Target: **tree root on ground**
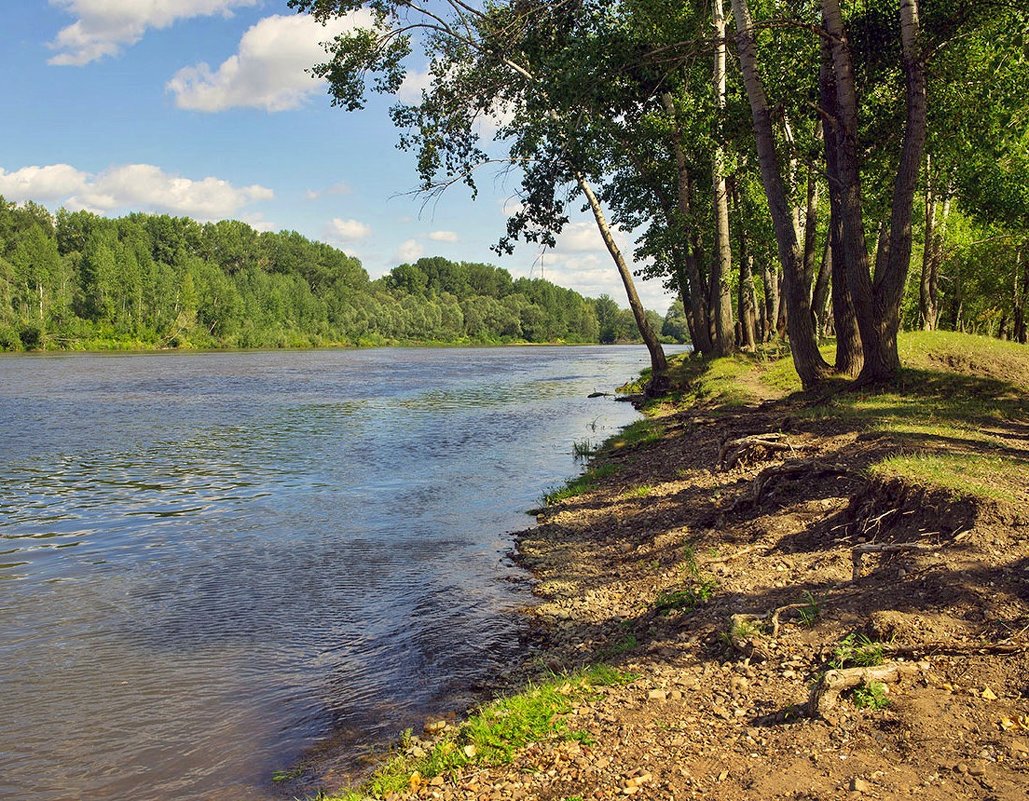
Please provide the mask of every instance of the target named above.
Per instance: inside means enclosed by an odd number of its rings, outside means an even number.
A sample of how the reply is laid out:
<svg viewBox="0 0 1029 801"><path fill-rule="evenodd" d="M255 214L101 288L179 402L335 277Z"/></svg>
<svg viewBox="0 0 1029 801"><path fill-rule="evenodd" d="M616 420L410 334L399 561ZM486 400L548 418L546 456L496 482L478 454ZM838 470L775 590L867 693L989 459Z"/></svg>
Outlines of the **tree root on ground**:
<svg viewBox="0 0 1029 801"><path fill-rule="evenodd" d="M813 688L808 703L808 712L813 717L823 717L837 702L842 693L875 682L883 683L899 681L902 677L916 675L929 669L927 663L894 662L874 667L859 667L827 671Z"/></svg>
<svg viewBox="0 0 1029 801"><path fill-rule="evenodd" d="M908 542L904 543L889 543L883 544L869 543L859 544L852 549L852 580L860 579L863 558L866 554L873 553L916 552L930 552L938 550L943 546L916 542Z"/></svg>
<svg viewBox="0 0 1029 801"><path fill-rule="evenodd" d="M752 435L731 439L727 437L722 439L719 452L718 469L722 471L726 471L743 462L745 456L759 451L782 452L796 453L795 447L785 439L785 435L780 433L769 433Z"/></svg>
<svg viewBox="0 0 1029 801"><path fill-rule="evenodd" d="M753 481L750 499L740 499L736 505L748 502L755 507L759 505L769 484L783 477L796 478L800 477L813 478L835 475L854 479L865 483L869 480L862 474L843 465L823 462L815 460L806 460L769 467L762 471Z"/></svg>
<svg viewBox="0 0 1029 801"><path fill-rule="evenodd" d="M747 658L767 659L769 654L761 641L766 636L774 640L778 637L781 625L780 616L786 612L807 608L809 603L795 603L781 606L762 614L742 613L733 614L730 618L730 624L727 638L734 649Z"/></svg>

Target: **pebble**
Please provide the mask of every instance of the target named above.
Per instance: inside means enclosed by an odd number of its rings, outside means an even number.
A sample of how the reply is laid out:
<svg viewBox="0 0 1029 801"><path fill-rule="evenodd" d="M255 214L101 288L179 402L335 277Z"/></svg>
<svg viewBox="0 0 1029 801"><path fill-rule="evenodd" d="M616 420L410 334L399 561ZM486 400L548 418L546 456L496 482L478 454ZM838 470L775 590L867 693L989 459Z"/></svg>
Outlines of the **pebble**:
<svg viewBox="0 0 1029 801"><path fill-rule="evenodd" d="M858 777L855 777L851 779L849 790L852 792L863 793L867 793L871 791L871 785L863 779Z"/></svg>
<svg viewBox="0 0 1029 801"><path fill-rule="evenodd" d="M665 701L668 697L668 692L664 690L658 689L653 689L649 691L648 696L649 700Z"/></svg>

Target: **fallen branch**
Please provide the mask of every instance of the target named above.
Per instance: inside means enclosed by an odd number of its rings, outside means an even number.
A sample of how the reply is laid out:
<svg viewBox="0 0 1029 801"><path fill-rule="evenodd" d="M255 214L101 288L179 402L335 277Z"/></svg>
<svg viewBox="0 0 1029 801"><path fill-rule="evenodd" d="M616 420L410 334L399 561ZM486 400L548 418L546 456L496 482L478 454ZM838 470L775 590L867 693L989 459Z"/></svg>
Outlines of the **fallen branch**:
<svg viewBox="0 0 1029 801"><path fill-rule="evenodd" d="M860 576L863 557L868 553L914 552L929 552L938 550L943 546L914 542L907 543L894 543L884 544L866 543L855 546L852 550L852 580L857 580Z"/></svg>
<svg viewBox="0 0 1029 801"><path fill-rule="evenodd" d="M809 714L814 717L823 717L837 702L842 693L874 682L897 682L903 677L917 674L928 669L928 663L895 662L873 667L859 667L827 671L813 688L808 703Z"/></svg>

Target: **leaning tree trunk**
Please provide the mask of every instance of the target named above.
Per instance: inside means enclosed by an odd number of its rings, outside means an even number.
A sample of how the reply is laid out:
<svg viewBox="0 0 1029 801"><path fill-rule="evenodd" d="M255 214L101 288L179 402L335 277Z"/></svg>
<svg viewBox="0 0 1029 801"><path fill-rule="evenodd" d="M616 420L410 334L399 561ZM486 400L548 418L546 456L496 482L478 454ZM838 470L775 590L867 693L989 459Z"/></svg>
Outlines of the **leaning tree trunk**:
<svg viewBox="0 0 1029 801"><path fill-rule="evenodd" d="M758 73L755 32L746 0L732 0L737 30L737 47L748 98L751 108L762 181L773 219L780 260L783 267L787 322L794 364L804 387L812 387L825 378L829 368L819 351L811 316L809 290L803 283L803 262L786 194L775 144L770 111L762 82Z"/></svg>
<svg viewBox="0 0 1029 801"><path fill-rule="evenodd" d="M636 290L632 274L615 240L611 229L598 199L589 184L582 175L578 175L577 181L588 202L604 242L612 258L615 262L633 314L638 328L650 355L652 374L649 390L654 393L659 393L666 388L667 361L662 347L646 316L646 312Z"/></svg>
<svg viewBox="0 0 1029 801"><path fill-rule="evenodd" d="M839 152L843 226L848 281L860 331L864 355L864 364L858 379L859 383L875 383L891 378L900 367L897 339L900 323L900 305L910 260L913 199L926 136L926 103L924 67L918 49L918 0L900 0L900 30L905 81L906 119L902 150L894 190L886 246L880 248L873 281L864 236L858 151L857 97L852 58L838 0L822 0L824 24L831 41L841 127Z"/></svg>
<svg viewBox="0 0 1029 801"><path fill-rule="evenodd" d="M720 356L731 353L735 346L729 278L732 267L729 214L724 150L721 140L722 114L726 104L726 70L725 23L722 0L713 0L712 18L715 31L715 55L713 75L713 91L718 117L716 124L715 141L712 164L712 176L715 216L715 255L710 276L710 312L715 324L715 349Z"/></svg>
<svg viewBox="0 0 1029 801"><path fill-rule="evenodd" d="M830 278L832 268L831 231L827 236L812 293L812 312L816 333L820 337L825 336L829 300Z"/></svg>

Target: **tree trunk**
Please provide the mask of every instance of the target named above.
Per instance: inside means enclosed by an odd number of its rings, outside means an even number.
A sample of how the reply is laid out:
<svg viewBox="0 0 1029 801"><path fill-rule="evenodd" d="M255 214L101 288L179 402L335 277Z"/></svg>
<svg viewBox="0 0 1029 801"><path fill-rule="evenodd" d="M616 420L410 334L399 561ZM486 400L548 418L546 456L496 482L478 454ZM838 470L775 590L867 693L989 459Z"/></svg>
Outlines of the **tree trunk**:
<svg viewBox="0 0 1029 801"><path fill-rule="evenodd" d="M715 350L714 343L710 334L710 320L708 312L708 289L700 270L700 256L693 240L689 236L684 236L685 269L687 279L689 304L694 326L693 348L702 355L709 355ZM682 223L687 229L691 227L692 208L690 178L685 156L682 146L682 136L677 117L673 99L670 93L666 92L661 95L662 104L672 123L672 148L676 162L677 176L677 200Z"/></svg>
<svg viewBox="0 0 1029 801"><path fill-rule="evenodd" d="M774 337L779 314L780 300L778 271L768 262L764 262L762 266L762 279L765 289L764 317L763 330L763 341L770 342Z"/></svg>
<svg viewBox="0 0 1029 801"><path fill-rule="evenodd" d="M638 328L650 355L652 376L648 391L658 394L667 388L667 361L662 347L646 316L646 312L636 290L632 274L615 240L611 229L598 199L589 184L582 175L577 175L577 182L586 197L604 242L612 258L615 262L633 314Z"/></svg>
<svg viewBox="0 0 1029 801"><path fill-rule="evenodd" d="M825 336L829 299L830 277L832 266L832 253L830 245L831 232L827 235L819 268L812 292L812 311L816 333L820 337Z"/></svg>
<svg viewBox="0 0 1029 801"><path fill-rule="evenodd" d="M783 267L785 300L787 305L787 323L794 365L805 389L817 384L828 374L828 368L819 351L811 317L809 291L803 284L803 264L776 150L770 110L758 71L755 33L746 0L732 0L737 30L737 48L747 94L751 108L762 180L773 219L780 260Z"/></svg>
<svg viewBox="0 0 1029 801"><path fill-rule="evenodd" d="M1027 327L1025 315L1025 303L1027 292L1029 288L1029 259L1023 266L1022 259L1022 251L1020 247L1016 252L1014 291L1012 340L1025 345L1027 341Z"/></svg>
<svg viewBox="0 0 1029 801"><path fill-rule="evenodd" d="M738 228L740 269L738 291L738 320L739 334L738 345L751 350L755 348L758 340L756 312L756 294L753 275L753 260L748 251L744 214L735 178L730 180L730 195L739 221Z"/></svg>
<svg viewBox="0 0 1029 801"><path fill-rule="evenodd" d="M919 290L919 310L922 329L928 331L937 329L939 314L939 274L943 259L943 248L946 220L949 213L950 199L946 198L941 204L932 181L930 156L926 156L925 224L924 245Z"/></svg>
<svg viewBox="0 0 1029 801"><path fill-rule="evenodd" d="M881 260L877 260L874 281L869 268L862 212L858 149L857 99L852 59L838 0L822 0L825 28L831 38L834 70L840 114L839 168L842 196L843 235L848 281L861 335L864 357L859 383L873 383L891 378L900 367L896 336L900 323L900 304L910 260L913 198L926 135L926 105L924 68L918 50L918 0L900 0L900 25L907 108L903 145L893 195L887 247L880 250Z"/></svg>
<svg viewBox="0 0 1029 801"><path fill-rule="evenodd" d="M842 124L839 109L831 46L823 40L819 83L821 104L826 116L823 128L830 206L830 214L827 238L828 249L827 258L831 271L831 294L833 327L836 337L836 356L834 366L837 372L850 376L857 376L863 364L861 341L849 288L847 256L843 241L843 183L839 173Z"/></svg>
<svg viewBox="0 0 1029 801"><path fill-rule="evenodd" d="M717 117L712 168L712 177L716 226L715 231L716 250L710 276L710 287L711 315L715 323L715 350L720 355L730 354L735 348L729 280L732 264L727 184L725 174L725 160L722 142L722 116L726 102L726 70L725 25L722 0L712 0L712 16L715 33L715 55L713 75L713 89Z"/></svg>

